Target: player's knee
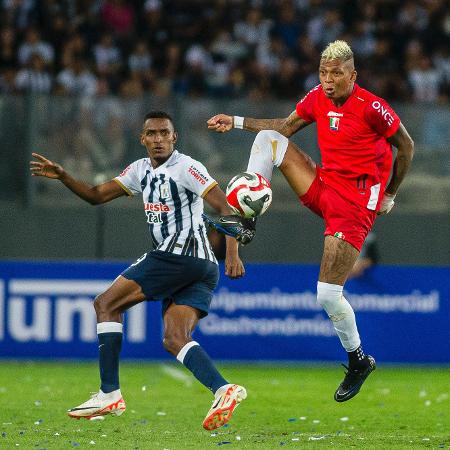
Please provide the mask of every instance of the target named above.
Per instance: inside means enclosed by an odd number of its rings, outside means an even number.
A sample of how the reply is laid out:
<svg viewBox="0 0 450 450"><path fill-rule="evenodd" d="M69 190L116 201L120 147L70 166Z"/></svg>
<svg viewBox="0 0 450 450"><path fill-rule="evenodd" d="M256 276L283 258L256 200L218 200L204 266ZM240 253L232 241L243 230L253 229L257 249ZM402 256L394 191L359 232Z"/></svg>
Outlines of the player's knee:
<svg viewBox="0 0 450 450"><path fill-rule="evenodd" d="M179 332L165 331L163 339L163 346L167 352L171 353L171 354L176 356L186 343L190 340L190 336L186 336L183 332Z"/></svg>
<svg viewBox="0 0 450 450"><path fill-rule="evenodd" d="M345 306L345 302L342 301L343 286L333 284L318 282L317 289L317 302L321 305L328 315L332 321L339 321L345 318L347 314Z"/></svg>
<svg viewBox="0 0 450 450"><path fill-rule="evenodd" d="M107 299L102 293L95 298L93 305L97 316L97 319L101 319L98 321L102 321L112 313L111 309L110 304L107 300Z"/></svg>
<svg viewBox="0 0 450 450"><path fill-rule="evenodd" d="M262 130L257 134L253 145L257 147L260 151L265 152L269 155L272 160L273 164L278 167L282 162L288 146L289 140L285 136L278 132L274 130Z"/></svg>

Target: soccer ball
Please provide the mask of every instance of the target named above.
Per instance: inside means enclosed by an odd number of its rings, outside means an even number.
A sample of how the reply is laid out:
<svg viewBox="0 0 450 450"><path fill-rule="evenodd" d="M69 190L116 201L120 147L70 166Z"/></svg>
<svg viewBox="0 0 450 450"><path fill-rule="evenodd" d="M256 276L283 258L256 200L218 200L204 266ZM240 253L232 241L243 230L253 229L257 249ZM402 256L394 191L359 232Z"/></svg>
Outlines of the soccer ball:
<svg viewBox="0 0 450 450"><path fill-rule="evenodd" d="M246 218L252 218L264 214L270 205L272 200L272 192L269 181L259 174L252 172L243 172L232 178L229 183L226 190L226 195L227 203L235 213Z"/></svg>

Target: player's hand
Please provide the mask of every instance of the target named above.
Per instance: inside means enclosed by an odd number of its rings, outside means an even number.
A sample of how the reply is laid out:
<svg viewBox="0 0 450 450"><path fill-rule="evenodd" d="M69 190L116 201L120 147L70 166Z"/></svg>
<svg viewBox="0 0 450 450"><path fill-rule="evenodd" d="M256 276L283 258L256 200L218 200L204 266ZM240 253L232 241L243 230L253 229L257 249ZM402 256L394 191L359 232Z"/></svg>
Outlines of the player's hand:
<svg viewBox="0 0 450 450"><path fill-rule="evenodd" d="M238 255L228 255L227 253L225 260L225 273L229 278L233 279L242 278L245 274L245 269L243 264L241 260Z"/></svg>
<svg viewBox="0 0 450 450"><path fill-rule="evenodd" d="M41 176L54 179L60 179L64 173L62 166L49 160L43 156L37 153L32 153L32 156L38 160L36 161L30 161L30 170L32 176Z"/></svg>
<svg viewBox="0 0 450 450"><path fill-rule="evenodd" d="M223 114L219 114L212 117L207 121L208 129L218 132L224 133L230 131L233 127L233 116Z"/></svg>
<svg viewBox="0 0 450 450"><path fill-rule="evenodd" d="M383 199L382 199L379 211L378 210L377 215L385 215L389 213L393 207L395 203L394 200L396 195L392 194L384 193Z"/></svg>

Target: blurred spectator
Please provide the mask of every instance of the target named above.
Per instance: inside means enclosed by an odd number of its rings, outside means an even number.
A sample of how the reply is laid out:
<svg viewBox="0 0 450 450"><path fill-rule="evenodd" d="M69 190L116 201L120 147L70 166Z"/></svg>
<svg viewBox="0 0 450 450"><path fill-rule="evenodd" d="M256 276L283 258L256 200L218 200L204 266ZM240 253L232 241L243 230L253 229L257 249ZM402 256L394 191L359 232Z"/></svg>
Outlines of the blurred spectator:
<svg viewBox="0 0 450 450"><path fill-rule="evenodd" d="M16 43L16 33L14 28L8 26L1 29L0 36L0 68L4 68L7 67L12 68L17 66Z"/></svg>
<svg viewBox="0 0 450 450"><path fill-rule="evenodd" d="M302 33L300 22L293 3L285 2L282 6L275 24L273 28L273 34L278 36L289 51L290 52L295 52L296 44Z"/></svg>
<svg viewBox="0 0 450 450"><path fill-rule="evenodd" d="M35 7L35 0L2 0L2 6L1 13L3 17L3 21L8 24L21 31L22 30L29 26L33 14L33 10Z"/></svg>
<svg viewBox="0 0 450 450"><path fill-rule="evenodd" d="M53 62L54 54L54 50L52 45L42 40L41 37L40 32L36 29L32 27L26 30L24 42L21 44L18 50L18 60L21 65L26 65L30 59L33 54L38 54L42 57L46 64L49 64Z"/></svg>
<svg viewBox="0 0 450 450"><path fill-rule="evenodd" d="M434 103L438 101L440 85L441 78L439 73L433 66L430 57L423 55L409 71L408 76L409 83L411 84L413 92L413 99L418 102Z"/></svg>
<svg viewBox="0 0 450 450"><path fill-rule="evenodd" d="M58 93L63 94L85 96L91 96L95 94L97 89L97 79L93 73L87 68L86 61L80 58L73 58L67 65L57 76L57 84L59 88Z"/></svg>
<svg viewBox="0 0 450 450"><path fill-rule="evenodd" d="M101 36L99 42L95 45L93 49L93 53L97 70L99 74L103 74L108 75L116 73L120 67L121 61L121 54L119 49L114 43L113 37L110 33L106 33Z"/></svg>
<svg viewBox="0 0 450 450"><path fill-rule="evenodd" d="M6 67L0 71L0 93L9 94L13 93L15 90L15 81L16 73L14 69L10 67Z"/></svg>
<svg viewBox="0 0 450 450"><path fill-rule="evenodd" d="M28 67L20 70L17 74L15 80L15 86L18 92L24 92L44 94L47 94L51 92L53 83L53 76L45 69L45 62L41 55L35 54L30 56Z"/></svg>
<svg viewBox="0 0 450 450"><path fill-rule="evenodd" d="M116 36L123 37L129 34L133 26L134 14L134 9L131 3L123 0L104 0L101 9L101 17L104 24L106 25L107 29L114 33Z"/></svg>
<svg viewBox="0 0 450 450"><path fill-rule="evenodd" d="M269 45L270 30L272 26L272 21L268 18L264 17L260 8L253 7L248 10L244 20L237 22L234 27L234 34L237 39L248 46L249 51L254 51L259 47L264 47Z"/></svg>
<svg viewBox="0 0 450 450"><path fill-rule="evenodd" d="M133 72L137 72L140 74L145 74L145 72L151 69L152 63L152 56L145 41L139 40L135 45L132 52L128 58L128 66L129 70Z"/></svg>

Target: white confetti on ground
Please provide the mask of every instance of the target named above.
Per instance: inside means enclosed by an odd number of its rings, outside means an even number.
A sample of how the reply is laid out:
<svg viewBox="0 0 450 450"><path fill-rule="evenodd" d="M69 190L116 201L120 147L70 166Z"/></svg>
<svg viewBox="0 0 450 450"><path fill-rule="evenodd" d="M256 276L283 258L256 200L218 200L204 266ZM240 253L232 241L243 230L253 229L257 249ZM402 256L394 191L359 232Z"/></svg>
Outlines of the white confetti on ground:
<svg viewBox="0 0 450 450"><path fill-rule="evenodd" d="M107 437L107 435L106 434L102 434L101 437Z"/></svg>
<svg viewBox="0 0 450 450"><path fill-rule="evenodd" d="M236 440L240 441L241 439L241 437L240 436L236 436Z"/></svg>
<svg viewBox="0 0 450 450"><path fill-rule="evenodd" d="M344 422L349 420L349 418L347 417L341 417L340 420Z"/></svg>
<svg viewBox="0 0 450 450"><path fill-rule="evenodd" d="M55 434L54 432L54 436L60 436L60 434L56 432Z"/></svg>
<svg viewBox="0 0 450 450"><path fill-rule="evenodd" d="M102 421L106 419L102 416L95 416L93 417L92 417L88 420L93 421Z"/></svg>
<svg viewBox="0 0 450 450"><path fill-rule="evenodd" d="M41 406L42 404L42 402L38 400L34 402L35 406Z"/></svg>
<svg viewBox="0 0 450 450"><path fill-rule="evenodd" d="M423 438L422 441L430 441L430 438Z"/></svg>
<svg viewBox="0 0 450 450"><path fill-rule="evenodd" d="M447 400L449 396L447 395L449 394L444 393L442 394L441 394L437 397L436 402L440 403L441 402Z"/></svg>
<svg viewBox="0 0 450 450"><path fill-rule="evenodd" d="M217 436L217 433L211 433L210 436L213 437Z"/></svg>
<svg viewBox="0 0 450 450"><path fill-rule="evenodd" d="M294 441L298 441L301 439L297 438L293 438L290 440Z"/></svg>
<svg viewBox="0 0 450 450"><path fill-rule="evenodd" d="M315 424L321 423L320 422L320 420L316 420L318 419L311 421Z"/></svg>
<svg viewBox="0 0 450 450"><path fill-rule="evenodd" d="M430 406L431 405L431 401L430 400L426 400L424 403L425 406Z"/></svg>
<svg viewBox="0 0 450 450"><path fill-rule="evenodd" d="M302 416L298 419L302 420L306 420L308 418L304 416Z"/></svg>
<svg viewBox="0 0 450 450"><path fill-rule="evenodd" d="M95 445L95 441L91 440L89 443L89 444L94 445Z"/></svg>
<svg viewBox="0 0 450 450"><path fill-rule="evenodd" d="M419 393L419 397L422 398L426 396L427 394L428 393L424 390L421 390Z"/></svg>
<svg viewBox="0 0 450 450"><path fill-rule="evenodd" d="M166 412L160 411L158 411L157 414L159 416L165 416L166 414Z"/></svg>
<svg viewBox="0 0 450 450"><path fill-rule="evenodd" d="M320 436L314 437L316 436L312 436L308 438L309 441L313 441L325 439L325 436Z"/></svg>

